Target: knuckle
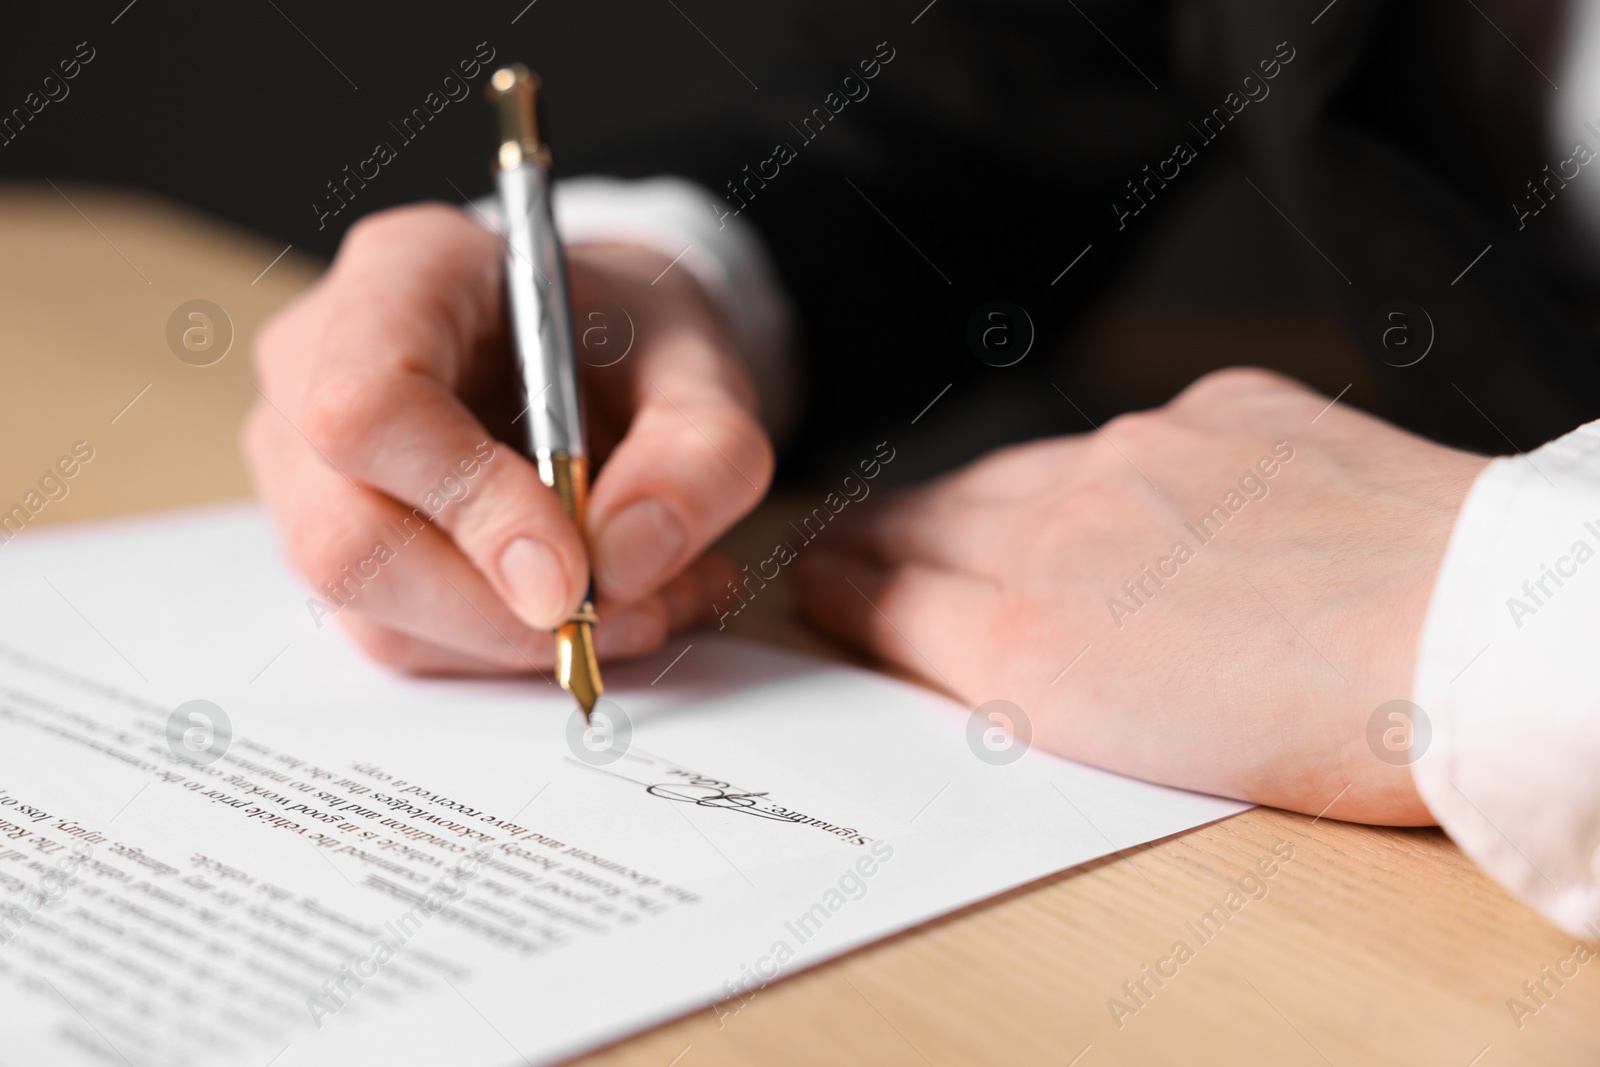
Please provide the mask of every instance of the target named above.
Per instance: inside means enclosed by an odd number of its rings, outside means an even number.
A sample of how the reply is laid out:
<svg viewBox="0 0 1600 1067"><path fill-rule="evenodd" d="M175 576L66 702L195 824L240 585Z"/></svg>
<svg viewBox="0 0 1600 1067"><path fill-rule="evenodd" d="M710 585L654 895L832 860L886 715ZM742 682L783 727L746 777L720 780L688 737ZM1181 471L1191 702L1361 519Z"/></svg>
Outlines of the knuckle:
<svg viewBox="0 0 1600 1067"><path fill-rule="evenodd" d="M1241 366L1213 371L1199 378L1180 393L1174 400L1175 404L1197 402L1202 403L1222 401L1248 396L1283 392L1289 390L1302 390L1303 386L1288 377L1262 368Z"/></svg>
<svg viewBox="0 0 1600 1067"><path fill-rule="evenodd" d="M719 349L721 364L721 382L735 403L759 422L759 415L762 405L760 391L741 358L729 341L726 347ZM721 313L712 310L707 312L715 318ZM694 282L698 289L700 283Z"/></svg>
<svg viewBox="0 0 1600 1067"><path fill-rule="evenodd" d="M1092 453L1110 470L1121 470L1144 462L1144 457L1168 455L1182 437L1182 428L1171 412L1165 409L1153 409L1122 414L1108 421L1094 440Z"/></svg>
<svg viewBox="0 0 1600 1067"><path fill-rule="evenodd" d="M291 518L284 528L284 551L292 566L314 587L320 587L326 576L333 572L332 555L318 533Z"/></svg>
<svg viewBox="0 0 1600 1067"><path fill-rule="evenodd" d="M299 414L300 428L314 448L335 467L343 467L365 448L378 430L383 411L371 383L357 376L345 373L326 375L313 383L304 400Z"/></svg>
<svg viewBox="0 0 1600 1067"><path fill-rule="evenodd" d="M708 460L721 469L718 481L727 483L741 502L749 503L759 499L770 484L775 469L775 451L764 430L756 418L744 409L730 405L721 405L694 417L700 431L720 455L712 454Z"/></svg>
<svg viewBox="0 0 1600 1067"><path fill-rule="evenodd" d="M576 568L560 533L567 528L564 511L556 491L543 484L532 465L518 465L515 460L499 461L481 467L474 484L454 477L455 490L424 497L423 504L433 510L435 519L470 558L481 560L493 558L517 537L530 535L546 540L564 567Z"/></svg>
<svg viewBox="0 0 1600 1067"><path fill-rule="evenodd" d="M1108 437L1114 436L1118 441L1127 440L1143 441L1162 432L1170 422L1170 418L1159 409L1151 409L1124 413L1116 416L1105 423L1102 429Z"/></svg>
<svg viewBox="0 0 1600 1067"><path fill-rule="evenodd" d="M343 622L346 632L370 658L382 665L407 674L419 674L424 672L424 665L419 661L415 640L386 626L367 624L361 620L347 618Z"/></svg>
<svg viewBox="0 0 1600 1067"><path fill-rule="evenodd" d="M353 529L332 528L321 509L295 507L284 523L285 552L291 563L319 593L326 582L339 586L342 568L362 558L361 539Z"/></svg>
<svg viewBox="0 0 1600 1067"><path fill-rule="evenodd" d="M398 237L403 237L418 224L442 211L442 205L432 204L406 204L370 213L357 219L347 232L342 243L341 250L363 251L374 246L381 246Z"/></svg>
<svg viewBox="0 0 1600 1067"><path fill-rule="evenodd" d="M395 208L366 215L356 220L346 232L339 245L330 275L337 278L342 278L351 265L368 259L376 252L392 241L395 230L404 226L403 212L406 208Z"/></svg>
<svg viewBox="0 0 1600 1067"><path fill-rule="evenodd" d="M775 451L764 429L757 418L744 409L736 407L729 415L728 435L741 466L755 484L753 491L759 494L770 484L775 469Z"/></svg>
<svg viewBox="0 0 1600 1067"><path fill-rule="evenodd" d="M491 240L492 238L455 206L434 201L402 205L371 213L360 218L350 227L341 243L336 262L365 261L377 256L386 256L395 249L410 247L420 237L448 233Z"/></svg>

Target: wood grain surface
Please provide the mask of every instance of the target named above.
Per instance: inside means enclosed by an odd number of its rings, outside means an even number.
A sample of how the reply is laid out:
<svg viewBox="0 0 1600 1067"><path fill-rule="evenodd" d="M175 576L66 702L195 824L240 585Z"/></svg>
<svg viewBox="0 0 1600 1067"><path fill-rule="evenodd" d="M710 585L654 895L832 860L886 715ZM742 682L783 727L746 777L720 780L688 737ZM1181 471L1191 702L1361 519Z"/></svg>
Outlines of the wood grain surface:
<svg viewBox="0 0 1600 1067"><path fill-rule="evenodd" d="M1190 1064L1475 1065L1600 1063L1600 962L1590 961L1559 986L1541 974L1572 955L1575 942L1491 883L1438 831L1377 829L1261 809L1057 875L762 988L745 1000L711 1006L579 1060L609 1067L695 1067L742 1064ZM250 487L236 447L237 426L254 395L248 364L249 338L263 320L312 281L323 266L281 246L144 197L72 186L0 185L0 508L10 508L76 440L91 441L96 457L36 519L43 525L244 497ZM199 297L225 309L236 333L231 351L212 367L195 367L174 357L165 337L173 309ZM733 627L749 636L838 655L793 620L781 581ZM738 560L761 558L776 530L808 497L774 496L723 545ZM1201 920L1242 885L1249 895L1225 922ZM1542 979L1548 992L1537 1004L1523 988ZM1189 949L1180 964L1171 958L1177 941ZM1531 1010L1514 1018L1512 998Z"/></svg>

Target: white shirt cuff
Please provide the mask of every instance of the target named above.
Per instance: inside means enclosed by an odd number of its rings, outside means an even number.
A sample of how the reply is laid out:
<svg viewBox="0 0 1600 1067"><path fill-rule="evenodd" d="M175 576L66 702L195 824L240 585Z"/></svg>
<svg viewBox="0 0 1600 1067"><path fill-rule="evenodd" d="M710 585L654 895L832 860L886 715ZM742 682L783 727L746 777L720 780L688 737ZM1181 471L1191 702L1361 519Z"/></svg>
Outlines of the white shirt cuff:
<svg viewBox="0 0 1600 1067"><path fill-rule="evenodd" d="M721 312L730 335L756 387L764 425L775 441L782 442L799 414L799 379L793 355L793 314L760 237L750 224L716 208L717 198L698 184L673 176L631 181L600 176L559 179L553 189L552 209L563 244L624 243L650 248L676 261L674 269L687 269ZM504 224L497 196L489 195L472 204L495 230Z"/></svg>
<svg viewBox="0 0 1600 1067"><path fill-rule="evenodd" d="M1420 641L1413 699L1432 724L1431 742L1413 766L1414 782L1433 815L1462 849L1496 880L1573 934L1600 939L1600 587L1600 425L1597 420L1527 455L1496 459L1482 471L1458 516L1435 586Z"/></svg>

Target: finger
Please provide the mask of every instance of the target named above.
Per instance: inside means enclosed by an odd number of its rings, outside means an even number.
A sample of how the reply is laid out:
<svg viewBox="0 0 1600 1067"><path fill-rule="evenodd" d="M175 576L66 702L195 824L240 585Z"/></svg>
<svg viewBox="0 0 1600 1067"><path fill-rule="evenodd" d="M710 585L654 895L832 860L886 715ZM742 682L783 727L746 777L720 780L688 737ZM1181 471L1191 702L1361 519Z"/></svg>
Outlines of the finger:
<svg viewBox="0 0 1600 1067"><path fill-rule="evenodd" d="M348 481L319 461L302 442L279 435L277 463L260 488L280 524L287 556L313 588L306 607L319 628L329 616L351 612L425 642L514 670L547 669L554 659L553 639L547 631L531 628L506 605L449 537L383 494ZM275 447L271 440L253 443L253 447Z"/></svg>
<svg viewBox="0 0 1600 1067"><path fill-rule="evenodd" d="M666 608L670 630L676 632L710 620L715 614L714 606L729 584L737 579L739 572L732 562L718 553L710 553L697 560L685 571L667 583L658 594Z"/></svg>
<svg viewBox="0 0 1600 1067"><path fill-rule="evenodd" d="M800 560L802 610L807 619L824 631L961 696L972 698L981 677L981 636L989 631L1001 605L996 586L980 579L914 563L888 568L820 551Z"/></svg>
<svg viewBox="0 0 1600 1067"><path fill-rule="evenodd" d="M1090 435L1079 434L1040 440L997 449L958 469L929 482L926 488L977 501L1004 501L1033 497L1059 486L1063 480L1074 476Z"/></svg>
<svg viewBox="0 0 1600 1067"><path fill-rule="evenodd" d="M491 664L497 672L548 674L555 664L555 638L544 630L531 629L504 602L448 538L431 529L406 542L391 517L389 522L350 523L339 530L320 530L301 561L308 574L331 573L318 587L323 596L307 603L319 626L328 614L360 617L370 624L434 649L438 664ZM595 630L595 651L603 660L642 655L658 650L670 629L669 609L658 596L626 605L603 600L596 608L600 623ZM373 493L364 510L372 517L406 514L391 501ZM341 507L348 516L364 508L347 506ZM318 563L316 554L321 552L329 563ZM332 560L346 559L334 572Z"/></svg>
<svg viewBox="0 0 1600 1067"><path fill-rule="evenodd" d="M279 462L260 488L284 526L285 546L292 562L310 581L317 596L308 600L308 609L320 627L329 616L351 614L435 648L490 663L502 671L549 672L555 660L554 639L549 632L529 627L506 605L448 537L429 526L412 527L411 513L380 493L349 484L293 439L275 443L260 427L272 419L270 413L252 421L247 447L279 449ZM597 654L609 658L637 656L656 650L671 626L670 610L658 597L631 604L601 601L597 608L602 621L596 632ZM293 494L279 497L286 485L293 485Z"/></svg>
<svg viewBox="0 0 1600 1067"><path fill-rule="evenodd" d="M631 600L656 591L759 502L770 483L774 462L772 448L751 406L748 383L704 337L674 332L641 354L633 385L636 410L628 430L603 467L591 499L589 517L594 547L594 573L599 590L614 597Z"/></svg>
<svg viewBox="0 0 1600 1067"><path fill-rule="evenodd" d="M897 495L841 521L829 548L862 557L882 567L916 563L983 577L995 571L1000 543L1012 534L1002 516L1012 508L1010 502L973 498L957 490L936 487Z"/></svg>
<svg viewBox="0 0 1600 1067"><path fill-rule="evenodd" d="M527 659L513 663L502 659L484 659L452 647L445 647L372 617L351 611L340 616L340 623L367 655L397 670L420 675L504 675L539 674L549 685L557 684L549 663L539 666ZM646 655L658 649L665 634L664 610L630 605L615 613L610 627L596 627L597 654L607 662Z"/></svg>
<svg viewBox="0 0 1600 1067"><path fill-rule="evenodd" d="M365 650L381 662L410 673L487 674L534 674L555 685L553 638L541 633L542 643L531 648L514 646L509 637L496 631L502 645L489 647L497 654L486 659L451 645L442 645L407 628L411 619L401 619L399 625L392 625L382 616L352 611L340 614L339 620ZM645 656L658 650L670 630L666 607L658 598L627 605L601 605L596 609L600 619L595 631L596 653L603 663Z"/></svg>
<svg viewBox="0 0 1600 1067"><path fill-rule="evenodd" d="M349 613L341 617L340 624L367 655L393 669L416 675L505 675L523 673L529 669L525 663L520 669L503 663L479 658L457 650L443 647L393 628L373 619L354 613Z"/></svg>
<svg viewBox="0 0 1600 1067"><path fill-rule="evenodd" d="M349 478L373 486L411 507L414 523L434 522L445 529L497 594L531 627L552 628L578 604L588 582L583 545L554 493L542 484L534 467L508 447L496 443L456 394L472 370L471 356L500 335L501 325L500 242L455 210L426 206L390 212L353 230L331 275L323 330L315 340L324 355L312 369L296 427L323 459Z"/></svg>

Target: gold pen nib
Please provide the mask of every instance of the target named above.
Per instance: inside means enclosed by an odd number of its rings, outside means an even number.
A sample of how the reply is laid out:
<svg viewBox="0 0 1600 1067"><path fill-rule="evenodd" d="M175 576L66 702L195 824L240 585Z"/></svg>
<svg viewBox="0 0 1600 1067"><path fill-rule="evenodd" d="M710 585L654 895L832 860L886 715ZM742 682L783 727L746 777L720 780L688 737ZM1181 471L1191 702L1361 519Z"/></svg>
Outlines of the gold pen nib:
<svg viewBox="0 0 1600 1067"><path fill-rule="evenodd" d="M592 590L576 612L556 630L558 680L561 686L573 694L583 711L587 723L603 690L594 644L593 629L597 622ZM558 452L540 464L540 478L554 489L563 506L581 533L585 530L586 505L588 486L588 464L584 458Z"/></svg>
<svg viewBox="0 0 1600 1067"><path fill-rule="evenodd" d="M558 679L563 688L572 693L582 709L587 723L603 690L593 643L593 624L586 620L573 619L563 624L557 629ZM584 606L586 613L592 613L592 606L586 602Z"/></svg>

